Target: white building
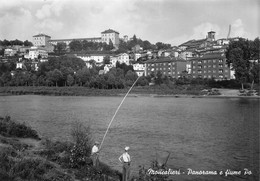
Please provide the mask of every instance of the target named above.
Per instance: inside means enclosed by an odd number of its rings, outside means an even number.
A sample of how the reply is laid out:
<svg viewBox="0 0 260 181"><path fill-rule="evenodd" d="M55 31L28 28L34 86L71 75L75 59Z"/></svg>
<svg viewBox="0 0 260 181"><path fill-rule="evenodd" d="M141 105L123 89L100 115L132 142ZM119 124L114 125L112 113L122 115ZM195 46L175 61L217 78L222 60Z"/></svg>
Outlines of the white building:
<svg viewBox="0 0 260 181"><path fill-rule="evenodd" d="M126 65L130 65L130 59L128 54L126 53L122 53L120 54L119 54L115 56L111 56L110 59L111 64L115 67L116 67L116 63L119 62L120 64L125 63Z"/></svg>
<svg viewBox="0 0 260 181"><path fill-rule="evenodd" d="M77 57L82 59L86 64L86 66L90 68L91 66L92 68L92 62L90 61L94 61L96 66L100 66L103 65L104 57L107 55L95 54L90 54L86 55L77 55Z"/></svg>
<svg viewBox="0 0 260 181"><path fill-rule="evenodd" d="M136 72L138 76L143 76L145 71L145 64L143 63L135 63L134 65L133 63L133 68L135 72Z"/></svg>
<svg viewBox="0 0 260 181"><path fill-rule="evenodd" d="M31 47L31 49L29 49L29 56L24 56L27 58L34 59L39 58L39 54L41 58L48 58L48 53L45 48L41 47Z"/></svg>
<svg viewBox="0 0 260 181"><path fill-rule="evenodd" d="M115 48L116 46L118 49L119 45L119 33L111 29L107 29L109 30L106 30L102 32L101 31L101 36L102 42L106 42L109 46L110 39L111 40Z"/></svg>
<svg viewBox="0 0 260 181"><path fill-rule="evenodd" d="M137 61L142 55L139 53L135 53L134 56L134 60Z"/></svg>
<svg viewBox="0 0 260 181"><path fill-rule="evenodd" d="M4 56L14 56L17 52L17 50L10 48L8 48L4 50Z"/></svg>

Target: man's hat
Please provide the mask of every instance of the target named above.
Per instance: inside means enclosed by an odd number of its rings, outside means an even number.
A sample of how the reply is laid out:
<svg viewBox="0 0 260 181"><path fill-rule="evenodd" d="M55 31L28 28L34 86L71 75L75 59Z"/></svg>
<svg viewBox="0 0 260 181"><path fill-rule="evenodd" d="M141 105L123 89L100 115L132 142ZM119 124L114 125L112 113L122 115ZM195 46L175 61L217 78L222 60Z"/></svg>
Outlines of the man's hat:
<svg viewBox="0 0 260 181"><path fill-rule="evenodd" d="M127 151L131 148L127 146L126 146L125 149L125 151Z"/></svg>

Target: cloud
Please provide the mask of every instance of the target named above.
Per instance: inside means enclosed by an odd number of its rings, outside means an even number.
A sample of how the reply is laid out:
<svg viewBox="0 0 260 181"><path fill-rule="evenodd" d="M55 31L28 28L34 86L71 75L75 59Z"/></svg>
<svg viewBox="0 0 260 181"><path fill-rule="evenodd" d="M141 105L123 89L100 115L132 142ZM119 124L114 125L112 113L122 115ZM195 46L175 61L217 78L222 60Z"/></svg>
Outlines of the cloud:
<svg viewBox="0 0 260 181"><path fill-rule="evenodd" d="M32 37L30 35L32 31L33 30L29 27L32 27L33 21L33 17L30 11L22 7L18 9L16 9L16 13L12 13L12 12L7 13L3 16L0 17L0 39L21 39L28 39L28 37Z"/></svg>
<svg viewBox="0 0 260 181"><path fill-rule="evenodd" d="M249 33L245 30L245 27L241 19L238 19L234 21L231 26L231 38L232 36L235 37L249 37Z"/></svg>
<svg viewBox="0 0 260 181"><path fill-rule="evenodd" d="M217 36L219 33L220 35L220 30L221 30L219 26L216 24L214 24L207 22L194 27L193 29L193 33L190 37L190 39L201 39L206 38L207 32L211 31L215 31Z"/></svg>
<svg viewBox="0 0 260 181"><path fill-rule="evenodd" d="M55 16L60 16L61 12L63 9L64 5L68 3L68 1L64 1L56 0L58 1L53 1L49 4L47 4L43 5L41 9L37 10L36 15L37 18L40 19L48 18L54 15Z"/></svg>

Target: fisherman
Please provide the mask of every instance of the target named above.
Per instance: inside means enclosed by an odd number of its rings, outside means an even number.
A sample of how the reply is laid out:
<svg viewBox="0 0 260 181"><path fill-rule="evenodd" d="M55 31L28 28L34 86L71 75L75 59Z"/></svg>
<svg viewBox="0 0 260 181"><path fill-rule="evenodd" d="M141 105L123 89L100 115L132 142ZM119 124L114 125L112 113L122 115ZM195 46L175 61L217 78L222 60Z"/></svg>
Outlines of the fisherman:
<svg viewBox="0 0 260 181"><path fill-rule="evenodd" d="M92 146L91 157L93 162L93 166L96 167L98 167L99 159L98 161L99 147L98 149L99 142L96 141L93 147Z"/></svg>
<svg viewBox="0 0 260 181"><path fill-rule="evenodd" d="M130 165L131 161L130 156L128 153L129 147L127 146L125 147L125 151L119 158L119 160L122 164L123 162L123 181L127 181L130 180Z"/></svg>

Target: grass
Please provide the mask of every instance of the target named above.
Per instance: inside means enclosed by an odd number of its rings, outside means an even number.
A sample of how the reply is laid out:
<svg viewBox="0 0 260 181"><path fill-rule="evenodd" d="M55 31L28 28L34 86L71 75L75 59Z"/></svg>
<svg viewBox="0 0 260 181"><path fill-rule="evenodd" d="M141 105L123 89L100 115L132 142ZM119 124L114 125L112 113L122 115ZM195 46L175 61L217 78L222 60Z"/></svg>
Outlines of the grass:
<svg viewBox="0 0 260 181"><path fill-rule="evenodd" d="M124 94L129 90L129 88L121 89L91 89L91 88L75 86L71 87L35 87L31 86L25 87L0 87L0 94L24 95L28 94L33 95L43 95L66 96L116 96ZM168 95L183 94L194 95L198 95L200 91L200 90L204 89L204 86L196 85L192 86L188 85L176 85L172 84L166 85L167 84L163 84L159 86L158 85L154 86L142 86L134 87L131 92L133 94L149 94Z"/></svg>
<svg viewBox="0 0 260 181"><path fill-rule="evenodd" d="M90 153L92 145L92 136L90 131L90 127L84 127L81 123L77 122L74 125L71 133L73 142L64 142L54 141L47 139L41 139L40 141L36 131L32 130L30 127L12 120L10 117L0 118L1 131L0 136L0 180L11 181L11 180L28 181L32 180L57 181L84 180L102 181L106 178L112 181L118 181L120 174L118 171L112 169L107 165L103 163L100 163L100 167L96 168L93 167L91 162ZM28 145L22 140L27 140L27 138L36 139L37 144L33 145ZM18 133L10 130L18 130Z"/></svg>
<svg viewBox="0 0 260 181"><path fill-rule="evenodd" d="M7 116L4 118L0 117L0 134L7 137L12 137L29 138L40 139L36 131L34 130L29 126L24 123L19 123L12 120L11 120L9 116Z"/></svg>

